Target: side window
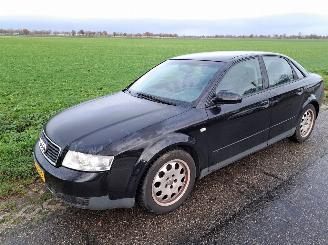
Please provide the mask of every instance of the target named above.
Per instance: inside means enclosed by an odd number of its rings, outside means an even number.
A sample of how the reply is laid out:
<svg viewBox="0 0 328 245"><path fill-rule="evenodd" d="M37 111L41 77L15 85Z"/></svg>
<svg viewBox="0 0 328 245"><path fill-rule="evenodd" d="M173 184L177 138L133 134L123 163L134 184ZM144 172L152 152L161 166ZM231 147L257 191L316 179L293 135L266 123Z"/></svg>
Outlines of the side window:
<svg viewBox="0 0 328 245"><path fill-rule="evenodd" d="M284 58L273 56L264 56L263 58L266 68L268 75L269 81L269 85L271 86L275 86L292 81L294 79L292 69L289 64Z"/></svg>
<svg viewBox="0 0 328 245"><path fill-rule="evenodd" d="M240 95L247 95L258 91L262 89L262 85L263 85L259 63L257 57L249 60L243 61L233 66L225 75L218 85L216 91L230 91L236 93Z"/></svg>
<svg viewBox="0 0 328 245"><path fill-rule="evenodd" d="M299 79L300 79L304 78L304 76L298 68L293 64L292 63L293 68L295 71Z"/></svg>

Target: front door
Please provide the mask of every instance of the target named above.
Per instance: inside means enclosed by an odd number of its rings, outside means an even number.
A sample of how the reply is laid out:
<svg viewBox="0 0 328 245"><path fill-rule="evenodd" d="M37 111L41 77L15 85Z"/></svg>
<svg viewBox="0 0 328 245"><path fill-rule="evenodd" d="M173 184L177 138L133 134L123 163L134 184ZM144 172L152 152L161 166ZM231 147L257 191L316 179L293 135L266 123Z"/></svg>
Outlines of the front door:
<svg viewBox="0 0 328 245"><path fill-rule="evenodd" d="M221 167L233 161L258 149L265 147L267 143L269 131L269 91L264 90L263 70L260 66L258 58L253 58L239 62L232 66L218 84L217 91L228 91L236 93L242 96L242 102L235 104L222 104L218 106L214 106L207 108L207 112L209 120L207 125L209 138L209 153L210 171Z"/></svg>

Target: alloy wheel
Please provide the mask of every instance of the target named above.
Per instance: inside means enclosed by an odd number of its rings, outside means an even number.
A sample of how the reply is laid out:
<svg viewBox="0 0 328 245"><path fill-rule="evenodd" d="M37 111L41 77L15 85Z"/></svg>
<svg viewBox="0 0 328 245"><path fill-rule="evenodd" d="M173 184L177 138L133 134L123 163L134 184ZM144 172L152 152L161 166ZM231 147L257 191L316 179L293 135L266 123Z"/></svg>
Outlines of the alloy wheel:
<svg viewBox="0 0 328 245"><path fill-rule="evenodd" d="M302 117L300 125L300 134L302 138L306 138L311 132L314 124L315 116L315 115L312 109L307 109L309 110L306 110Z"/></svg>
<svg viewBox="0 0 328 245"><path fill-rule="evenodd" d="M189 185L190 179L190 170L188 164L184 161L180 159L175 159L164 164L159 170L156 174L153 180L152 185L152 195L153 199L158 205L163 206L169 206L173 204L179 200L183 196Z"/></svg>

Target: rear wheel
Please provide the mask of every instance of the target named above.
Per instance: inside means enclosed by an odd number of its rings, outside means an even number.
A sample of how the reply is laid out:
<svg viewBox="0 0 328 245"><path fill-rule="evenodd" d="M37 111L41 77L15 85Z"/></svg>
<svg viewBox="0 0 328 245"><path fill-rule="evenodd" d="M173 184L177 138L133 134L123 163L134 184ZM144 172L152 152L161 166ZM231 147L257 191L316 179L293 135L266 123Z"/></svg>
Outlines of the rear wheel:
<svg viewBox="0 0 328 245"><path fill-rule="evenodd" d="M315 107L312 104L308 104L304 109L298 121L298 126L297 124L296 130L292 138L295 141L301 143L308 139L310 136L313 130L315 122L317 116Z"/></svg>
<svg viewBox="0 0 328 245"><path fill-rule="evenodd" d="M174 150L164 154L154 162L148 171L143 181L139 195L139 203L149 211L160 214L166 213L174 210L180 206L187 198L191 192L194 185L196 174L196 170L195 163L190 154L182 150Z"/></svg>

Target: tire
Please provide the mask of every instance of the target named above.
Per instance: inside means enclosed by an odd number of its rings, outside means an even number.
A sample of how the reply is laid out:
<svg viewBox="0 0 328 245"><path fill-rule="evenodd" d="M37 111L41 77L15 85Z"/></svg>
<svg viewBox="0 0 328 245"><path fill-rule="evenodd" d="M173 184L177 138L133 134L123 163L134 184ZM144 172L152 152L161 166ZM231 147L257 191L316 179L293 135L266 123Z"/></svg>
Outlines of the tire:
<svg viewBox="0 0 328 245"><path fill-rule="evenodd" d="M167 152L161 156L151 165L142 182L138 196L138 200L140 205L151 212L158 214L162 214L170 212L178 208L189 196L193 188L196 177L196 170L195 163L190 154L182 150L178 149Z"/></svg>
<svg viewBox="0 0 328 245"><path fill-rule="evenodd" d="M291 138L294 142L302 143L307 140L310 136L313 130L315 123L315 122L317 115L315 107L312 104L308 104L303 110L298 120L295 132L293 136ZM304 124L304 123L307 119L308 120L306 124L307 128ZM308 117L312 117L309 120Z"/></svg>

